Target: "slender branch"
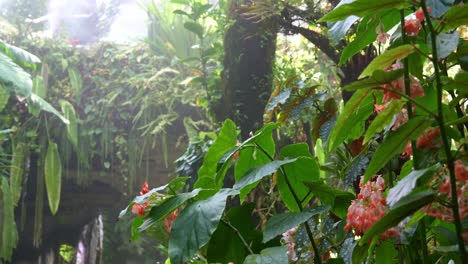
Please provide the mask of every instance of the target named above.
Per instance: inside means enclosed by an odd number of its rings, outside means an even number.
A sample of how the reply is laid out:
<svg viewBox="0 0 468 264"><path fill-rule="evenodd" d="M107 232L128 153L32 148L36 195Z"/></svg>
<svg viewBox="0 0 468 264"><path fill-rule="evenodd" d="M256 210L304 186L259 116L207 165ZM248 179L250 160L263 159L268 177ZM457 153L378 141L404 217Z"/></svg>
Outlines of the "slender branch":
<svg viewBox="0 0 468 264"><path fill-rule="evenodd" d="M421 0L420 4L425 16L427 19L427 23L430 33L432 48L432 61L434 69L436 83L438 116L437 120L439 127L447 160L447 164L449 171L451 190L452 209L453 213L457 236L460 257L462 260L466 260L467 256L462 235L463 230L460 218L459 211L458 196L456 188L456 181L454 167L454 159L451 152L450 145L447 135L446 128L444 122L442 98L442 86L438 61L438 55L436 39L436 34L426 6L426 0Z"/></svg>
<svg viewBox="0 0 468 264"><path fill-rule="evenodd" d="M308 237L311 242L314 252L314 258L316 263L320 264L322 263L320 253L316 244L310 227L307 221L304 224ZM289 190L292 194L295 201L298 207L301 212L304 210L302 203L300 199L292 187L292 186L288 178L283 166L280 166L280 170L284 177ZM272 161L274 160L273 158L266 150L256 143L254 143L258 148L259 149Z"/></svg>

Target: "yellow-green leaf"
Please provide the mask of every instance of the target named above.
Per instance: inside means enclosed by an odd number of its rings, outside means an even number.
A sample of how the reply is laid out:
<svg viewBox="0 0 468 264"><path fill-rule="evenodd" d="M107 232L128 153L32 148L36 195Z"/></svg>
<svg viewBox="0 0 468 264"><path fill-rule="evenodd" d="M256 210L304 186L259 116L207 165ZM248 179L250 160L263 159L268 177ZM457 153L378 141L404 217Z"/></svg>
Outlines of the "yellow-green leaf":
<svg viewBox="0 0 468 264"><path fill-rule="evenodd" d="M415 51L418 46L413 46L408 44L406 45L398 46L398 47L388 50L379 56L374 59L363 71L359 77L361 78L372 75L375 70L382 70L391 65L394 61L398 59L402 59L406 57Z"/></svg>
<svg viewBox="0 0 468 264"><path fill-rule="evenodd" d="M69 120L69 124L67 126L67 134L68 138L75 148L78 148L78 126L75 109L74 109L73 105L68 102L69 101L61 100L60 103L62 111L64 117Z"/></svg>
<svg viewBox="0 0 468 264"><path fill-rule="evenodd" d="M57 148L57 144L49 141L46 155L44 173L45 173L47 196L48 196L49 206L52 214L55 215L58 210L60 200L61 184L61 176L62 172L61 161L59 153Z"/></svg>
<svg viewBox="0 0 468 264"><path fill-rule="evenodd" d="M2 111L8 102L8 101L10 94L0 83L0 111Z"/></svg>
<svg viewBox="0 0 468 264"><path fill-rule="evenodd" d="M26 144L22 143L18 143L15 147L13 153L12 161L10 171L10 184L13 201L14 206L17 206L21 195L22 186L24 173L24 162L26 153L28 148Z"/></svg>

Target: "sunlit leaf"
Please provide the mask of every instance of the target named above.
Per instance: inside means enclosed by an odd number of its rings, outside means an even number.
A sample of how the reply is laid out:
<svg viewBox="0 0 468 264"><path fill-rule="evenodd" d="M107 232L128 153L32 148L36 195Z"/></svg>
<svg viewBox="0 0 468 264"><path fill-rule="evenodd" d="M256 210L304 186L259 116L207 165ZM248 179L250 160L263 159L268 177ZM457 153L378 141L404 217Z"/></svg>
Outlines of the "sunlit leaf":
<svg viewBox="0 0 468 264"><path fill-rule="evenodd" d="M392 122L394 116L399 113L406 102L403 100L392 100L388 106L379 114L376 117L369 126L365 134L364 141L363 139L363 144L367 143L374 135L380 132L387 126Z"/></svg>
<svg viewBox="0 0 468 264"><path fill-rule="evenodd" d="M399 59L403 59L416 50L417 46L418 45L414 46L408 44L402 45L392 49L388 50L377 57L364 69L359 78L361 78L372 75L373 72L377 70L382 70L391 65L395 61Z"/></svg>
<svg viewBox="0 0 468 264"><path fill-rule="evenodd" d="M62 173L62 168L60 155L58 151L57 144L49 141L46 155L45 159L44 170L46 186L47 193L49 204L49 208L54 216L58 210L60 201Z"/></svg>
<svg viewBox="0 0 468 264"><path fill-rule="evenodd" d="M32 91L32 82L30 74L25 71L12 61L12 59L0 52L0 84L8 91L13 92L18 95L26 98L30 96Z"/></svg>
<svg viewBox="0 0 468 264"><path fill-rule="evenodd" d="M32 93L29 99L30 99L31 103L34 104L42 110L53 114L59 118L63 123L68 124L71 122L66 118L59 112L50 104L45 100L37 95L33 93Z"/></svg>
<svg viewBox="0 0 468 264"><path fill-rule="evenodd" d="M443 20L444 22L444 30L447 31L454 28L464 25L468 24L468 4L463 4L465 5L455 5L450 8L446 13Z"/></svg>

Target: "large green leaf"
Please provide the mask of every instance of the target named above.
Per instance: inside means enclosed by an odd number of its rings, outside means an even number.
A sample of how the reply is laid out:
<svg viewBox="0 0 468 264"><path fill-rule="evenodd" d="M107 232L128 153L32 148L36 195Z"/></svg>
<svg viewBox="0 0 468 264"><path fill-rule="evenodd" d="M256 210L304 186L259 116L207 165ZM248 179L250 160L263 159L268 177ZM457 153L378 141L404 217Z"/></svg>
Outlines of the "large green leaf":
<svg viewBox="0 0 468 264"><path fill-rule="evenodd" d="M1 176L0 187L1 193L0 202L0 207L4 210L0 211L2 219L2 226L0 226L2 229L2 234L0 248L0 259L11 260L13 250L16 246L18 239L17 231L14 218L14 212L13 197L9 187L7 178Z"/></svg>
<svg viewBox="0 0 468 264"><path fill-rule="evenodd" d="M14 206L17 206L22 192L22 187L24 175L24 170L26 154L28 151L28 146L24 143L17 143L14 148L12 160L11 164L10 177L10 184L13 201Z"/></svg>
<svg viewBox="0 0 468 264"><path fill-rule="evenodd" d="M141 226L138 228L140 232L146 230L154 224L162 219L181 206L187 201L197 196L201 189L196 189L189 193L178 194L172 197L168 198L162 203L160 205L154 206L151 210L149 214L145 219Z"/></svg>
<svg viewBox="0 0 468 264"><path fill-rule="evenodd" d="M41 110L52 113L53 114L59 118L63 123L68 124L71 122L67 119L51 105L46 101L44 99L33 93L31 93L30 100L33 104L41 109Z"/></svg>
<svg viewBox="0 0 468 264"><path fill-rule="evenodd" d="M423 117L415 117L400 127L394 132L387 136L382 143L376 150L365 173L363 182L365 183L383 167L387 164L388 161L396 155L402 152L407 143L412 140L417 138L421 134L423 133L426 128L430 126L431 122Z"/></svg>
<svg viewBox="0 0 468 264"><path fill-rule="evenodd" d="M283 166L284 170L279 171L277 178L277 184L279 193L283 201L290 211L296 212L300 211L297 203L294 197L293 191L302 202L302 206L306 205L312 197L308 187L304 183L318 180L320 176L320 171L317 163L311 155L307 144L302 143L300 144L293 144L283 147L280 152L281 156L284 157L297 158L297 161Z"/></svg>
<svg viewBox="0 0 468 264"><path fill-rule="evenodd" d="M246 264L283 264L288 263L288 259L287 252L285 247L273 247L271 248L267 248L261 251L260 254L255 254L247 256L243 263Z"/></svg>
<svg viewBox="0 0 468 264"><path fill-rule="evenodd" d="M373 91L370 89L362 89L355 92L351 98L346 104L342 112L339 116L334 126L328 139L326 149L328 149L328 153L330 153L337 147L346 140L349 135L349 132L355 127L368 118L373 111L373 99L371 95Z"/></svg>
<svg viewBox="0 0 468 264"><path fill-rule="evenodd" d="M0 85L0 112L2 111L8 102L10 95L10 94L6 89L5 90L1 84Z"/></svg>
<svg viewBox="0 0 468 264"><path fill-rule="evenodd" d="M395 263L395 258L398 254L398 253L392 240L387 239L377 247L375 257L376 255L376 263L383 264L390 264Z"/></svg>
<svg viewBox="0 0 468 264"><path fill-rule="evenodd" d="M58 210L60 201L61 188L62 168L61 162L60 155L58 151L57 144L49 141L45 160L44 171L46 183L46 187L49 204L50 211L54 216Z"/></svg>
<svg viewBox="0 0 468 264"><path fill-rule="evenodd" d="M225 177L217 177L217 172L218 162L223 156L227 152L235 147L237 142L237 135L235 123L228 119L224 123L218 136L206 154L202 165L198 171L198 178L193 188L217 188L219 189L222 185L222 181Z"/></svg>
<svg viewBox="0 0 468 264"><path fill-rule="evenodd" d="M70 141L74 146L77 150L78 148L78 124L75 110L72 104L71 105L68 101L62 100L61 99L60 103L63 114L66 119L69 120L69 124L67 126L67 136Z"/></svg>
<svg viewBox="0 0 468 264"><path fill-rule="evenodd" d="M30 74L25 71L20 67L16 64L6 55L0 52L0 84L2 84L5 89L18 95L26 98L31 95L32 87L32 82Z"/></svg>
<svg viewBox="0 0 468 264"><path fill-rule="evenodd" d="M274 123L272 124L267 124L261 129L252 137L243 142L238 148L241 149L236 163L234 169L234 175L237 182L239 182L242 178L246 176L249 171L258 166L271 162L271 158L275 156L275 143L272 136L272 132L279 124ZM241 193L240 198L242 202L245 199L246 195L250 189L248 187ZM262 148L266 153L257 148L259 147Z"/></svg>
<svg viewBox="0 0 468 264"><path fill-rule="evenodd" d="M370 14L374 14L384 10L393 9L402 9L411 6L410 2L406 0L382 0L378 1L372 0L357 0L351 3L340 5L332 11L320 19L318 22L331 21L337 21L342 20L352 15L363 17Z"/></svg>
<svg viewBox="0 0 468 264"><path fill-rule="evenodd" d="M413 46L409 44L405 44L407 45L402 45L392 49L390 49L385 52L377 57L364 69L359 78L361 78L372 75L373 72L377 70L382 70L391 65L395 60L402 59L413 53L417 49L417 45Z"/></svg>
<svg viewBox="0 0 468 264"><path fill-rule="evenodd" d="M268 221L266 225L264 233L263 242L267 242L290 229L299 225L309 220L313 216L328 211L329 206L318 206L306 209L302 212L291 212L282 214L278 214L271 217Z"/></svg>
<svg viewBox="0 0 468 264"><path fill-rule="evenodd" d="M245 204L239 207L235 207L231 209L226 213L225 220L220 223L207 246L207 252L206 256L208 263L227 263L231 262L236 263L242 263L249 253L248 249L244 242L248 245L249 248L255 252L260 244L262 236L261 232L257 230L256 225L253 220L252 212L255 207L255 204L251 203L249 204Z"/></svg>
<svg viewBox="0 0 468 264"><path fill-rule="evenodd" d="M204 37L203 36L204 31L203 26L196 22L188 21L184 23L184 27L188 30L196 34L200 39Z"/></svg>
<svg viewBox="0 0 468 264"><path fill-rule="evenodd" d="M343 20L333 23L328 31L328 35L333 45L335 45L339 43L339 41L343 39L343 38L354 23L359 20L359 17L355 16L349 16ZM347 2L353 1L351 0L347 0ZM344 2L345 1L341 1L340 4Z"/></svg>
<svg viewBox="0 0 468 264"><path fill-rule="evenodd" d="M419 192L406 196L402 199L381 219L370 228L364 235L361 239L359 244L363 245L369 241L373 237L380 234L390 228L396 225L401 221L412 213L419 209L425 205L433 201L435 197L435 193L431 192Z"/></svg>
<svg viewBox="0 0 468 264"><path fill-rule="evenodd" d="M329 205L331 206L334 213L343 219L346 216L347 210L351 202L355 197L352 193L331 187L331 186L321 181L317 181L315 182L307 182L305 183L312 194L314 194L320 200L322 204Z"/></svg>
<svg viewBox="0 0 468 264"><path fill-rule="evenodd" d="M172 264L181 264L191 259L196 252L208 242L216 229L225 209L227 197L231 195L237 194L237 192L230 189L221 189L219 192L207 199L198 201L186 207L179 215L174 222L172 228L168 251Z"/></svg>
<svg viewBox="0 0 468 264"><path fill-rule="evenodd" d="M401 111L402 107L406 104L404 100L392 100L392 102L379 114L376 117L372 122L366 132L364 138L363 143L365 144L372 137L376 134L380 132L388 125L392 122L394 116Z"/></svg>
<svg viewBox="0 0 468 264"><path fill-rule="evenodd" d="M8 44L1 40L0 41L0 50L11 58L18 64L24 67L34 67L35 65L36 64L41 63L41 60L36 56L30 53L29 52L15 46Z"/></svg>
<svg viewBox="0 0 468 264"><path fill-rule="evenodd" d="M254 168L250 171L237 182L233 187L233 189L240 190L241 196L245 197L256 185L258 185L259 181L265 177L270 175L276 172L281 166L286 164L295 162L298 159L286 159L284 160L276 160L271 162Z"/></svg>

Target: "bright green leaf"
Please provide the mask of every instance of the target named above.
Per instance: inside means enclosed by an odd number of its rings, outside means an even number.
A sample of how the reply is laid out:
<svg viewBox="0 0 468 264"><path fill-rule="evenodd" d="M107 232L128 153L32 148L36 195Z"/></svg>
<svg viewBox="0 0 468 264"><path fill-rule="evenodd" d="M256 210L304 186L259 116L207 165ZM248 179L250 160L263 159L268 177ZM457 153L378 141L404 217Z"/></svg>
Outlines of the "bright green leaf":
<svg viewBox="0 0 468 264"><path fill-rule="evenodd" d="M68 124L71 122L67 119L51 105L45 100L37 95L33 93L32 93L29 99L30 99L31 103L35 104L38 107L42 110L48 112L49 112L57 116L63 123Z"/></svg>
<svg viewBox="0 0 468 264"><path fill-rule="evenodd" d="M5 90L1 84L0 85L0 112L2 111L8 102L10 95L10 94L6 89Z"/></svg>
<svg viewBox="0 0 468 264"><path fill-rule="evenodd" d="M188 30L196 34L200 39L203 38L203 33L204 31L203 26L196 22L188 21L184 23L184 27Z"/></svg>
<svg viewBox="0 0 468 264"><path fill-rule="evenodd" d="M403 69L398 69L400 70L396 70L385 72L381 70L377 70L373 72L372 76L366 79L356 81L348 85L343 88L345 90L351 91L359 89L370 88L376 88L380 87L385 84L387 84L394 80L399 78L399 77L403 76Z"/></svg>
<svg viewBox="0 0 468 264"><path fill-rule="evenodd" d="M372 75L374 71L378 70L382 70L391 65L395 60L402 59L413 53L417 47L407 44L406 45L402 45L392 49L388 50L374 59L363 71L359 77L361 78Z"/></svg>
<svg viewBox="0 0 468 264"><path fill-rule="evenodd" d="M79 70L75 68L71 67L68 68L68 73L70 81L70 83L73 89L75 97L76 102L79 103L81 102L81 91L83 87L83 83L81 74Z"/></svg>
<svg viewBox="0 0 468 264"><path fill-rule="evenodd" d="M460 26L468 24L468 4L463 4L465 5L455 5L450 8L447 12L444 17L444 31L447 31L451 29L456 28Z"/></svg>
<svg viewBox="0 0 468 264"><path fill-rule="evenodd" d="M388 125L392 122L394 116L399 113L406 102L403 100L392 100L390 104L379 114L376 117L372 122L366 132L364 137L363 144L367 143L369 140L371 138L376 134L380 132Z"/></svg>
<svg viewBox="0 0 468 264"><path fill-rule="evenodd" d="M62 100L61 99L60 103L63 114L66 119L70 121L66 128L67 130L67 134L68 138L72 143L77 150L78 148L78 124L75 110L72 104L71 105L68 101Z"/></svg>
<svg viewBox="0 0 468 264"><path fill-rule="evenodd" d="M13 92L18 95L26 98L31 95L32 87L32 82L30 74L23 70L23 69L13 62L11 58L0 52L0 84L8 91Z"/></svg>

